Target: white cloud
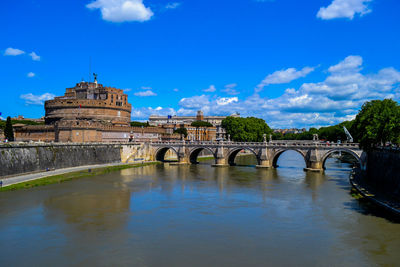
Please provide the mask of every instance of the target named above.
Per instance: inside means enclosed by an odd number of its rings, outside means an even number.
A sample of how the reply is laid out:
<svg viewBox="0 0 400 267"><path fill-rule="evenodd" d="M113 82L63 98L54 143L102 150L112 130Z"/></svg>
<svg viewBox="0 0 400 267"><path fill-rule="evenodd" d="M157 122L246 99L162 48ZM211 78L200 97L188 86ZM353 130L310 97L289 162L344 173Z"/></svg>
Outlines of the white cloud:
<svg viewBox="0 0 400 267"><path fill-rule="evenodd" d="M225 97L227 98L218 98L216 101L217 105L227 105L231 103L239 102L238 97L233 97L229 98Z"/></svg>
<svg viewBox="0 0 400 267"><path fill-rule="evenodd" d="M214 85L210 85L209 88L205 89L202 90L205 92L215 92L216 90L215 86Z"/></svg>
<svg viewBox="0 0 400 267"><path fill-rule="evenodd" d="M169 3L164 7L167 9L174 9L180 6L182 4L178 2L172 2L174 3Z"/></svg>
<svg viewBox="0 0 400 267"><path fill-rule="evenodd" d="M173 89L174 92L178 92L180 90L176 88Z"/></svg>
<svg viewBox="0 0 400 267"><path fill-rule="evenodd" d="M100 9L102 14L102 18L107 21L116 22L122 22L137 21L142 22L150 20L153 15L154 15L150 8L145 6L142 0L95 0L95 1L85 6L90 9Z"/></svg>
<svg viewBox="0 0 400 267"><path fill-rule="evenodd" d="M265 86L272 84L281 84L288 83L294 80L298 79L302 77L305 77L315 69L314 67L304 67L304 68L300 70L296 70L295 68L290 68L283 70L275 71L274 73L267 75L263 81L259 84L257 86L255 90L256 92L260 92Z"/></svg>
<svg viewBox="0 0 400 267"><path fill-rule="evenodd" d="M31 105L43 105L44 103L44 101L52 99L56 96L55 95L50 93L45 93L41 95L34 95L31 93L27 93L29 94L24 94L20 96L20 98L25 100L26 104Z"/></svg>
<svg viewBox="0 0 400 267"><path fill-rule="evenodd" d="M200 95L202 96L195 96L188 98L183 98L179 101L179 105L184 108L193 109L201 108L202 107L209 104L209 96L205 95Z"/></svg>
<svg viewBox="0 0 400 267"><path fill-rule="evenodd" d="M21 55L26 53L22 50L14 48L9 47L9 48L6 49L4 53L5 56L16 56Z"/></svg>
<svg viewBox="0 0 400 267"><path fill-rule="evenodd" d="M40 61L40 56L39 56L34 52L32 52L28 55L31 56L32 60L36 61Z"/></svg>
<svg viewBox="0 0 400 267"><path fill-rule="evenodd" d="M175 115L177 114L175 110L172 108L167 108L159 107L155 108L149 107L143 107L139 108L133 108L132 110L131 117L135 119L142 119L146 120L148 119L150 115L155 115L164 116L171 115Z"/></svg>
<svg viewBox="0 0 400 267"><path fill-rule="evenodd" d="M206 114L227 115L238 112L245 116L255 116L265 119L271 127L299 127L322 126L336 124L345 120L353 119L364 102L374 99L392 98L400 101L400 72L391 67L382 69L375 73L362 74L362 56L350 56L330 67L328 76L320 82L302 84L298 89L288 88L281 96L272 99L264 98L256 93L244 99L239 99L238 97L226 98L216 97L212 98L204 95L185 98L179 102L180 109L176 112L180 115L193 115L199 109L203 110Z"/></svg>
<svg viewBox="0 0 400 267"><path fill-rule="evenodd" d="M230 95L236 95L241 93L239 92L235 89L237 86L236 82L231 84L225 85L225 89L221 90L224 92Z"/></svg>
<svg viewBox="0 0 400 267"><path fill-rule="evenodd" d="M144 97L150 96L154 96L158 95L151 90L147 90L145 91L135 92L134 95L137 96Z"/></svg>
<svg viewBox="0 0 400 267"><path fill-rule="evenodd" d="M317 17L322 19L327 20L338 18L347 18L352 20L357 13L362 16L371 12L368 4L373 0L333 0L329 6L320 8L317 14Z"/></svg>
<svg viewBox="0 0 400 267"><path fill-rule="evenodd" d="M27 75L27 77L31 78L35 76L35 73L31 72L30 71Z"/></svg>
<svg viewBox="0 0 400 267"><path fill-rule="evenodd" d="M352 56L354 55L346 57L343 61L342 61L336 65L329 67L328 71L332 73L339 72L348 72L352 71L353 72L357 72L361 70L361 65L362 67L363 60L361 56Z"/></svg>

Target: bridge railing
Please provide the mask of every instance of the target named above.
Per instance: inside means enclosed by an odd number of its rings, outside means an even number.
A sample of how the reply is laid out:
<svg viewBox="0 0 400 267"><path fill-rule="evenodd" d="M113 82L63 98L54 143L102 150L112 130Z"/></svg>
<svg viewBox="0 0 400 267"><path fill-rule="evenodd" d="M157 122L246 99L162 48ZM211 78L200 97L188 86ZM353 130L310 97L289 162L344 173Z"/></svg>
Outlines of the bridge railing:
<svg viewBox="0 0 400 267"><path fill-rule="evenodd" d="M360 144L356 143L336 143L314 142L300 142L296 141L278 142L277 141L271 142L247 142L217 141L156 141L142 142L138 141L100 142L95 142L79 143L67 142L63 143L53 142L18 142L0 143L0 147L21 146L43 146L54 145L58 146L69 145L140 145L145 143L162 146L162 145L169 146L179 146L185 144L191 146L226 146L233 147L231 146L244 147L258 147L262 146L271 147L312 147L353 148L358 148Z"/></svg>
<svg viewBox="0 0 400 267"><path fill-rule="evenodd" d="M183 143L187 145L204 146L210 145L215 146L221 146L219 145L228 146L250 147L253 146L265 146L269 147L273 146L288 147L294 146L299 147L311 147L309 146L318 147L348 147L352 148L359 147L359 143L328 143L317 141L304 142L300 142L296 141L278 142L247 142L219 141L184 141L186 142L180 141L164 141L150 142L154 145L182 145Z"/></svg>

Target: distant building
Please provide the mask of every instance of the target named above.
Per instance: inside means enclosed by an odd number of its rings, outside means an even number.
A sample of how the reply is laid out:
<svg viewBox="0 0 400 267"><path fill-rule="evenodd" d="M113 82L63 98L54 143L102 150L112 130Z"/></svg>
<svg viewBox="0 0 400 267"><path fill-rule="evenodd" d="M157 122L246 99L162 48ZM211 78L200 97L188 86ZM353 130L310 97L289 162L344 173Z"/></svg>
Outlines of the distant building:
<svg viewBox="0 0 400 267"><path fill-rule="evenodd" d="M210 123L214 126L220 126L222 121L223 120L228 116L204 116L203 112L199 109L196 116L165 116L151 115L149 118L149 124L153 126L171 125L175 125L184 124L188 125L195 121L205 121ZM240 117L240 113L235 113L230 115L230 116L235 117Z"/></svg>
<svg viewBox="0 0 400 267"><path fill-rule="evenodd" d="M44 123L45 119L44 121L44 117L38 118L40 119L34 118L26 118L22 115L19 115L16 117L11 118L11 120L24 121L28 120L29 121L33 121L39 123Z"/></svg>
<svg viewBox="0 0 400 267"><path fill-rule="evenodd" d="M165 129L167 133L171 133L172 134L176 129L181 128L186 128L187 130L188 136L187 134L186 140L191 141L213 141L217 139L218 138L224 138L225 136L225 131L223 131L222 127L218 126L219 127L201 127L197 128L188 124L170 124L161 126L159 126Z"/></svg>
<svg viewBox="0 0 400 267"><path fill-rule="evenodd" d="M277 133L282 133L283 135L291 133L292 134L297 134L301 133L306 132L306 129L304 128L300 129L294 128L290 128L292 129L274 129L274 132Z"/></svg>
<svg viewBox="0 0 400 267"><path fill-rule="evenodd" d="M163 127L164 128L169 129L169 132L182 127L186 128L188 132L187 140L198 141L210 141L222 138L226 138L226 134L225 130L221 126L222 121L228 116L204 116L203 112L200 109L195 116L165 116L151 115L149 118L149 124L153 126ZM197 121L203 121L211 123L213 127L198 128L191 126L191 123ZM236 117L240 117L240 113L234 113L229 116Z"/></svg>

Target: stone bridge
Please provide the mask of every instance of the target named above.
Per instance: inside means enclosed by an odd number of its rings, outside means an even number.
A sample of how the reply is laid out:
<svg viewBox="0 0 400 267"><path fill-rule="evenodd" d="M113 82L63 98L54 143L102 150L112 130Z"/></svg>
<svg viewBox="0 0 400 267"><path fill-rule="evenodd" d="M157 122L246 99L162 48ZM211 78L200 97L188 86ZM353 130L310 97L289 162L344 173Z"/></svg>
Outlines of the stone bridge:
<svg viewBox="0 0 400 267"><path fill-rule="evenodd" d="M152 160L163 161L167 151L171 150L177 154L177 164L197 164L197 158L202 150L206 150L210 152L214 158L216 167L234 165L235 158L241 150L249 151L254 154L257 160L257 167L264 168L277 167L277 162L280 155L284 152L290 150L297 151L304 159L306 166L305 170L314 171L319 171L323 170L326 159L333 153L338 152L344 152L352 155L359 163L361 168L365 169L366 155L359 147L356 143L329 144L316 141L291 141L279 142L275 141L271 142L231 142L227 141L213 142L200 141L194 142L181 141L177 142L158 142L146 143L146 152L148 159ZM125 157L125 161L129 162L133 155L128 153Z"/></svg>

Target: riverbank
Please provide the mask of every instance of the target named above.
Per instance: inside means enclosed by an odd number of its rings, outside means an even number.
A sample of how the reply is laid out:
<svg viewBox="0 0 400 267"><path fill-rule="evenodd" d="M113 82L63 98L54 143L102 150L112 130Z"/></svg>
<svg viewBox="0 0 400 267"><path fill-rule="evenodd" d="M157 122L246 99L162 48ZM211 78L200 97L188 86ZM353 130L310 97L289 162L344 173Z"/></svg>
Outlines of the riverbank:
<svg viewBox="0 0 400 267"><path fill-rule="evenodd" d="M350 175L350 182L353 188L365 199L381 207L395 215L400 216L400 203L392 198L386 194L383 194L375 190L362 181L363 179L361 171L356 167Z"/></svg>
<svg viewBox="0 0 400 267"><path fill-rule="evenodd" d="M75 179L98 175L115 171L123 170L124 169L141 167L151 165L159 164L159 162L144 162L140 163L136 163L132 164L120 163L100 165L92 165L69 168L56 170L52 171L18 176L1 180L4 186L0 187L0 191L9 191L21 189L25 189L34 187L41 186L69 181Z"/></svg>
<svg viewBox="0 0 400 267"><path fill-rule="evenodd" d="M197 161L204 161L213 160L214 158L214 156L199 156L197 159Z"/></svg>

